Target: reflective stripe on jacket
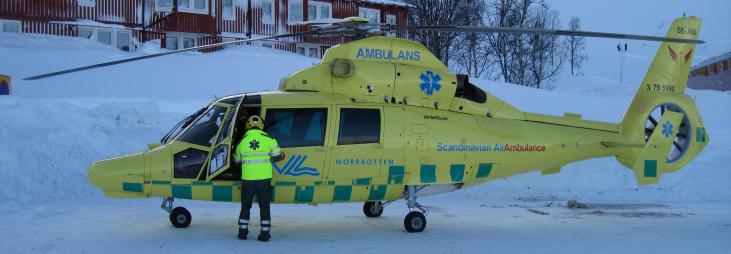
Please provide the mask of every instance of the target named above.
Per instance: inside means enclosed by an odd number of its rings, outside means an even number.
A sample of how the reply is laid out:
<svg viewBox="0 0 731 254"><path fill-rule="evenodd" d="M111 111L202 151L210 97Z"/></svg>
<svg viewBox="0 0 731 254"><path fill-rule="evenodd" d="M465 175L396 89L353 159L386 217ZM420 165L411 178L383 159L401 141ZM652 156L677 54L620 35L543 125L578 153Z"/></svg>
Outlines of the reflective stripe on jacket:
<svg viewBox="0 0 731 254"><path fill-rule="evenodd" d="M281 156L281 151L276 140L270 137L263 131L256 129L250 129L244 134L244 138L240 142L234 154L234 161L242 163L242 173L241 178L244 180L255 180L268 179L272 178L272 174L273 168L271 160L273 156Z"/></svg>

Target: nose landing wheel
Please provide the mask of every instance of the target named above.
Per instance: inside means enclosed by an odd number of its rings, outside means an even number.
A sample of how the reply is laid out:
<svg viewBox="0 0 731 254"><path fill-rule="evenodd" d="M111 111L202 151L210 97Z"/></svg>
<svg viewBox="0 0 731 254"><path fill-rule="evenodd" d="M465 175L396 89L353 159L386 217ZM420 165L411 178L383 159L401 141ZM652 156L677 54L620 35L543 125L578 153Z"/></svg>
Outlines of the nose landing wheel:
<svg viewBox="0 0 731 254"><path fill-rule="evenodd" d="M192 217L190 213L186 208L182 207L178 207L172 208L174 199L169 197L170 198L164 198L162 202L161 208L169 213L169 219L172 225L177 228L185 228L189 226L192 220Z"/></svg>

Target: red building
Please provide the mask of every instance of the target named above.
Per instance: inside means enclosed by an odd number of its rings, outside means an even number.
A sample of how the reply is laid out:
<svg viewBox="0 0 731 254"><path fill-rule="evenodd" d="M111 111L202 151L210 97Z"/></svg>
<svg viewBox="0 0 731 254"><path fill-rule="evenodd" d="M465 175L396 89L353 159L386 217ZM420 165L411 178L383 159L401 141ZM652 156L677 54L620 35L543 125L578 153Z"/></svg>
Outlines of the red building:
<svg viewBox="0 0 731 254"><path fill-rule="evenodd" d="M395 1L383 0L183 0L0 0L0 31L45 34L82 37L98 41L127 51L137 49L144 41L159 40L161 48L176 49L202 45L231 40L295 32L304 30L304 26L296 24L305 21L356 16L366 17L373 22L406 25L409 5ZM266 41L258 43L266 47L273 47L315 57L321 56L325 49L341 41L337 38L292 38L275 41Z"/></svg>
<svg viewBox="0 0 731 254"><path fill-rule="evenodd" d="M698 64L691 69L691 73L688 82L688 87L697 90L708 90L731 91L731 51L704 61Z"/></svg>

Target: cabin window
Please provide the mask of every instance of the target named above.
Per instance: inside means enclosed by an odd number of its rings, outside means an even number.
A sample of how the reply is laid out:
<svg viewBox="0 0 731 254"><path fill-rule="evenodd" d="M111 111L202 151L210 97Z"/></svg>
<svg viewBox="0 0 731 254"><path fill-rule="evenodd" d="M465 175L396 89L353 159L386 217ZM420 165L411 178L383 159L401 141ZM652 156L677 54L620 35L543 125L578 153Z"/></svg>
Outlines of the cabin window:
<svg viewBox="0 0 731 254"><path fill-rule="evenodd" d="M179 141L185 142L202 146L210 147L214 140L213 140L219 129L222 125L226 111L226 107L216 106L212 106L206 113L199 117L197 121L193 124L180 136Z"/></svg>
<svg viewBox="0 0 731 254"><path fill-rule="evenodd" d="M457 74L457 88L455 92L455 97L461 98L478 103L485 103L487 98L486 93L478 87L473 84L469 82L468 76L463 74Z"/></svg>
<svg viewBox="0 0 731 254"><path fill-rule="evenodd" d="M282 148L291 147L323 146L326 132L327 116L327 108L303 109L299 108L297 109L268 109L266 112L265 121L266 125L265 130L271 137L276 139Z"/></svg>
<svg viewBox="0 0 731 254"><path fill-rule="evenodd" d="M185 178L189 179L197 177L208 155L208 152L192 148L190 148L178 153L173 156L174 170L174 178Z"/></svg>
<svg viewBox="0 0 731 254"><path fill-rule="evenodd" d="M126 32L117 32L116 37L116 47L124 51L130 51L130 46L131 42L130 33Z"/></svg>
<svg viewBox="0 0 731 254"><path fill-rule="evenodd" d="M195 47L195 39L191 38L184 38L183 41L183 48L190 48Z"/></svg>
<svg viewBox="0 0 731 254"><path fill-rule="evenodd" d="M165 48L171 50L177 50L178 48L178 38L176 37L166 37L166 41L165 39L166 45L165 43Z"/></svg>
<svg viewBox="0 0 731 254"><path fill-rule="evenodd" d="M109 45L112 45L112 31L108 30L97 30L97 40L102 43Z"/></svg>
<svg viewBox="0 0 731 254"><path fill-rule="evenodd" d="M267 1L265 0L262 4L261 6L262 16L261 18L263 23L268 24L273 24L274 22L274 6L273 1Z"/></svg>
<svg viewBox="0 0 731 254"><path fill-rule="evenodd" d="M231 20L235 19L235 9L233 0L222 0L222 10L224 19Z"/></svg>
<svg viewBox="0 0 731 254"><path fill-rule="evenodd" d="M93 34L93 29L85 27L78 27L77 30L77 36L81 38L90 39L92 39L91 38Z"/></svg>
<svg viewBox="0 0 731 254"><path fill-rule="evenodd" d="M331 9L332 4L324 2L310 1L308 3L308 20L317 20L330 19L332 15L331 11L332 7Z"/></svg>
<svg viewBox="0 0 731 254"><path fill-rule="evenodd" d="M302 1L290 1L288 4L288 24L293 24L298 23L303 21L303 5Z"/></svg>
<svg viewBox="0 0 731 254"><path fill-rule="evenodd" d="M370 23L380 23L380 11L376 9L364 8L359 8L359 16L368 19L369 24Z"/></svg>
<svg viewBox="0 0 731 254"><path fill-rule="evenodd" d="M342 108L340 111L340 122L338 138L338 145L376 143L380 143L381 118L379 109L366 109Z"/></svg>
<svg viewBox="0 0 731 254"><path fill-rule="evenodd" d="M87 6L95 6L95 4L96 0L77 0L78 4L78 5Z"/></svg>

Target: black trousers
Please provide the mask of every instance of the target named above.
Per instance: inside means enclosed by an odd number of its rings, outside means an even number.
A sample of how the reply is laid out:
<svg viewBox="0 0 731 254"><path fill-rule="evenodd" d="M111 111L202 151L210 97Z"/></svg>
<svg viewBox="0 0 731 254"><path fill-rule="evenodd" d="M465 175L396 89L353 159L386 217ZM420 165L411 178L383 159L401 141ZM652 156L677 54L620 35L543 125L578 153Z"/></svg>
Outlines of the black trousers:
<svg viewBox="0 0 731 254"><path fill-rule="evenodd" d="M250 218L250 210L252 206L254 196L256 195L260 211L261 229L263 231L269 231L271 227L270 202L271 202L271 179L263 179L261 180L242 180L241 189L241 209L239 219L239 224L242 229L248 229L248 226Z"/></svg>

